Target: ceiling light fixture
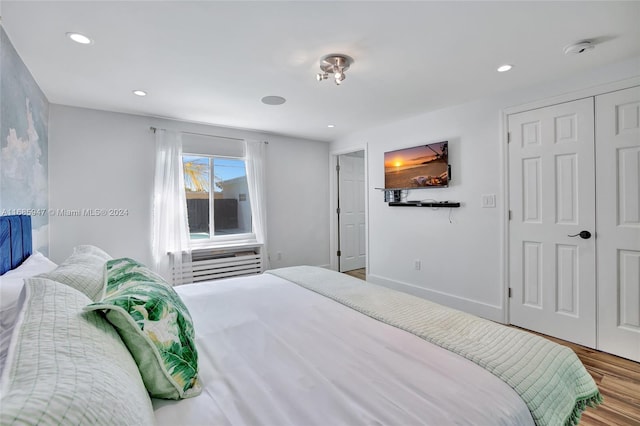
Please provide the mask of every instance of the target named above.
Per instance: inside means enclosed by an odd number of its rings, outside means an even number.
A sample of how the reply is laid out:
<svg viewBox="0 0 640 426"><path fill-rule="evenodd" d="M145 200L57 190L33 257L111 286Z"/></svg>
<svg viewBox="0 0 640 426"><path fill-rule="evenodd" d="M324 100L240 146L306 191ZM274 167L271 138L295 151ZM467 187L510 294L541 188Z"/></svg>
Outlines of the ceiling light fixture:
<svg viewBox="0 0 640 426"><path fill-rule="evenodd" d="M132 93L137 96L143 97L147 95L147 92L142 90L134 90Z"/></svg>
<svg viewBox="0 0 640 426"><path fill-rule="evenodd" d="M497 68L497 71L500 72L505 72L510 70L514 67L512 65L506 64Z"/></svg>
<svg viewBox="0 0 640 426"><path fill-rule="evenodd" d="M330 128L335 128L335 125L333 124L328 124L327 127Z"/></svg>
<svg viewBox="0 0 640 426"><path fill-rule="evenodd" d="M329 74L333 74L334 81L339 86L346 77L345 71L348 70L353 61L351 57L341 54L329 54L320 59L320 68L322 72L316 75L316 80L321 81L329 78Z"/></svg>
<svg viewBox="0 0 640 426"><path fill-rule="evenodd" d="M93 42L90 38L80 33L69 32L65 34L67 35L66 36L75 42L81 44L92 44Z"/></svg>

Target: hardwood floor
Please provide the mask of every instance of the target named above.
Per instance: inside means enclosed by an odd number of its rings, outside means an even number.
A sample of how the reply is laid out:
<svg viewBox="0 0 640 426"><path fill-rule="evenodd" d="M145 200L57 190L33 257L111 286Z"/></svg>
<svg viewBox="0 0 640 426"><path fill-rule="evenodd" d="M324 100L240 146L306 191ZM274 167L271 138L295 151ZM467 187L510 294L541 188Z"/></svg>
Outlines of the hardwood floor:
<svg viewBox="0 0 640 426"><path fill-rule="evenodd" d="M366 269L364 268L360 268L362 269L358 269L350 271L344 272L345 274L364 280L366 280Z"/></svg>
<svg viewBox="0 0 640 426"><path fill-rule="evenodd" d="M635 362L556 338L540 334L548 339L573 349L595 381L604 399L603 403L596 408L589 408L582 414L580 426L640 426L640 363Z"/></svg>
<svg viewBox="0 0 640 426"><path fill-rule="evenodd" d="M580 426L640 426L640 363L635 362L559 339L548 336L542 335L552 341L569 347L575 352L595 381L604 399L603 403L596 408L589 408L582 414ZM365 269L352 270L344 273L363 280L367 279Z"/></svg>

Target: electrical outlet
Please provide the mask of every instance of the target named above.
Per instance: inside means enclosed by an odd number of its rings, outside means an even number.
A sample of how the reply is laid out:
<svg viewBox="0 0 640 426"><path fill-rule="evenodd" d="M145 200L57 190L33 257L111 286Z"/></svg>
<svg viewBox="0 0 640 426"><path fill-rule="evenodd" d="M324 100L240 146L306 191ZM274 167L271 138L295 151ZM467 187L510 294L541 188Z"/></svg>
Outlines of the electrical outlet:
<svg viewBox="0 0 640 426"><path fill-rule="evenodd" d="M414 262L414 267L416 271L422 270L421 269L421 261L417 259Z"/></svg>
<svg viewBox="0 0 640 426"><path fill-rule="evenodd" d="M282 252L278 251L276 255L276 260L280 261L281 259L282 261Z"/></svg>

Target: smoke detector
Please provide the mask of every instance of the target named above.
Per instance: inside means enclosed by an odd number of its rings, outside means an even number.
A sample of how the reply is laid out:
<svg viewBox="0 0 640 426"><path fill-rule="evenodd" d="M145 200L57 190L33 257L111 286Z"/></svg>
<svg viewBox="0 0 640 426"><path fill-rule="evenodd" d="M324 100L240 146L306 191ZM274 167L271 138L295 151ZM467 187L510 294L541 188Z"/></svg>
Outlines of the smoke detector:
<svg viewBox="0 0 640 426"><path fill-rule="evenodd" d="M592 42L588 41L583 41L565 47L563 52L567 55L576 54L580 54L595 48L595 46Z"/></svg>

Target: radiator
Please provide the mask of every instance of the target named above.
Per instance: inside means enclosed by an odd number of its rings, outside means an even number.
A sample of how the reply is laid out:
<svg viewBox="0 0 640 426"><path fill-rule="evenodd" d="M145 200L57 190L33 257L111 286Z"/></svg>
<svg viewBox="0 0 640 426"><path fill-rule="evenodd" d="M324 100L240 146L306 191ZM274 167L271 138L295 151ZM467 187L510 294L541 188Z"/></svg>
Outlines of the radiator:
<svg viewBox="0 0 640 426"><path fill-rule="evenodd" d="M173 270L174 281L174 285L233 277L246 275L259 274L263 272L263 260L261 246L241 247L220 249L207 249L193 250L191 254L191 262L183 262L182 271ZM180 254L172 254L173 257Z"/></svg>

